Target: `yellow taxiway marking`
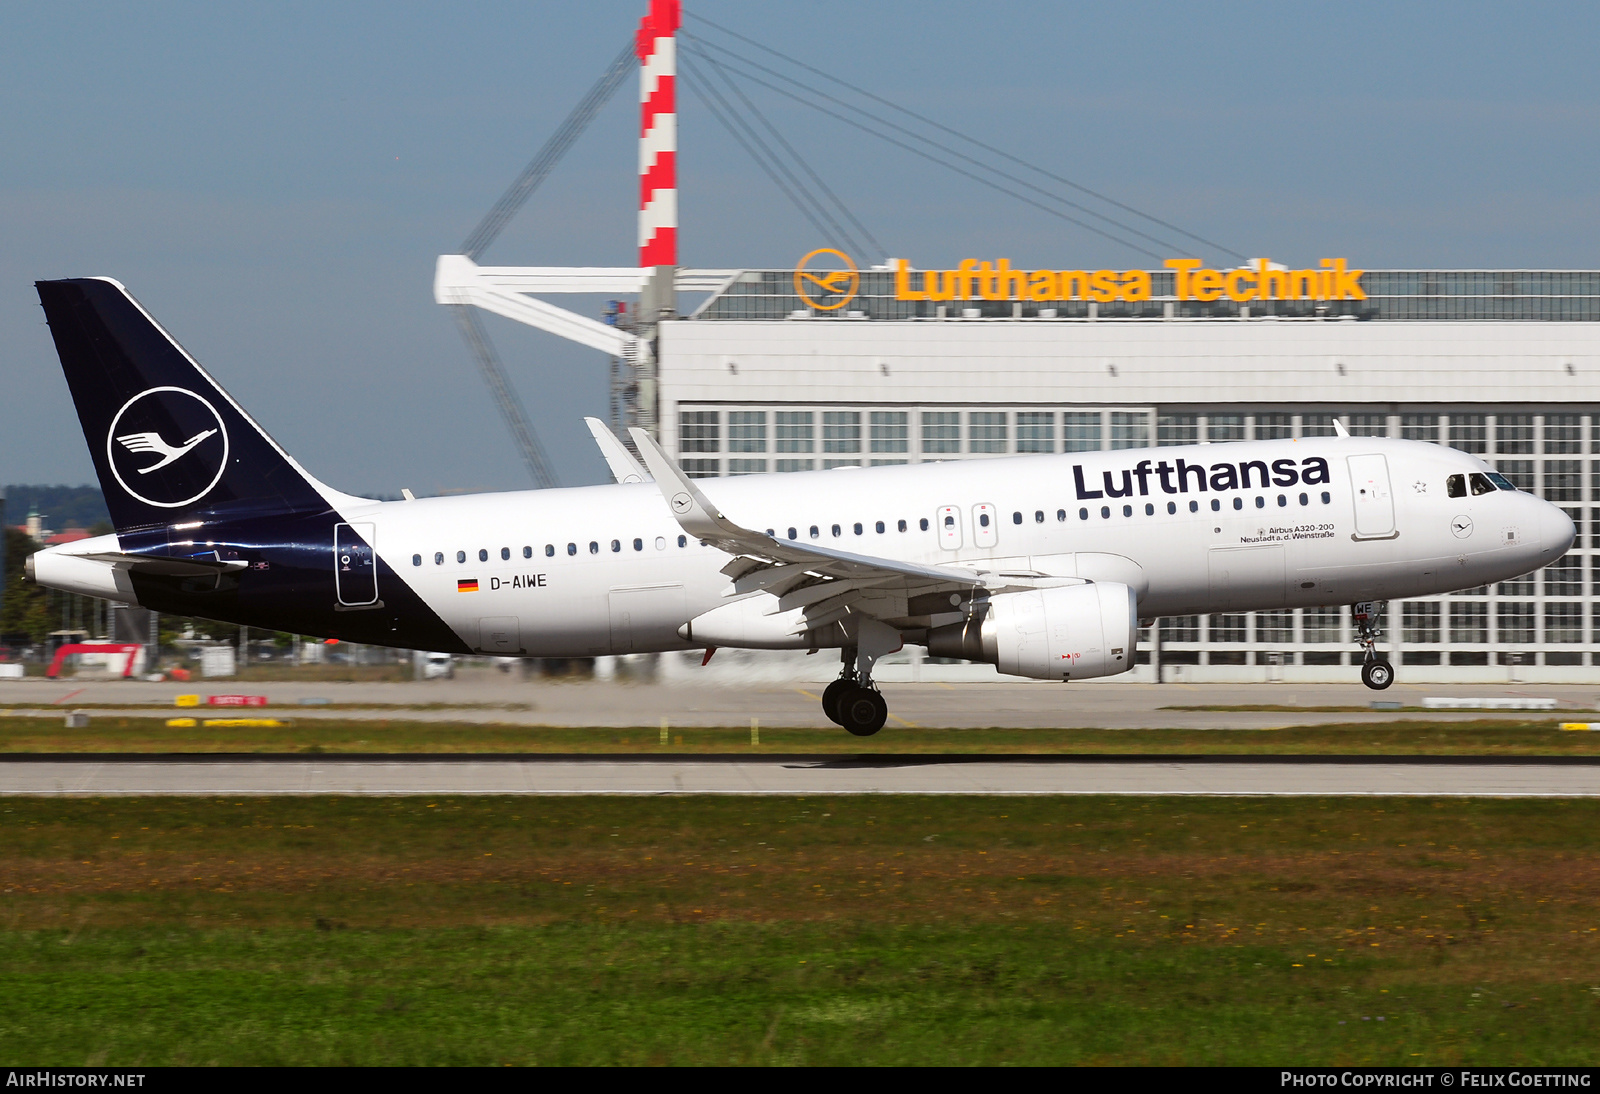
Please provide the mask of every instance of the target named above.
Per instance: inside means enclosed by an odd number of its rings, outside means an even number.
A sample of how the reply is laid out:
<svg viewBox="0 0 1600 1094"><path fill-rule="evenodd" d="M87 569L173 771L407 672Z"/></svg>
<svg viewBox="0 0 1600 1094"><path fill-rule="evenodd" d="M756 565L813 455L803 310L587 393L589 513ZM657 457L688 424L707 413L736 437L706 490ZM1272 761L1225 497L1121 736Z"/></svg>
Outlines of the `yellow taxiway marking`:
<svg viewBox="0 0 1600 1094"><path fill-rule="evenodd" d="M904 719L891 713L887 717L905 726L911 728L920 728L917 724Z"/></svg>
<svg viewBox="0 0 1600 1094"><path fill-rule="evenodd" d="M804 689L795 688L795 690L799 693L815 701L820 701L820 696L814 694Z"/></svg>

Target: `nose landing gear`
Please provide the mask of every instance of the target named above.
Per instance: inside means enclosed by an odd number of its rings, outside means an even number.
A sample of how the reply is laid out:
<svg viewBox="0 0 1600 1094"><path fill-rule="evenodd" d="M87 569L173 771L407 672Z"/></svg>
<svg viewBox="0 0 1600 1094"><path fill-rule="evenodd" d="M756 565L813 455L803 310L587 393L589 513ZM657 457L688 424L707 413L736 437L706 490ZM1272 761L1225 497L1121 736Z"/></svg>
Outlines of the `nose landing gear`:
<svg viewBox="0 0 1600 1094"><path fill-rule="evenodd" d="M1385 602L1364 602L1352 605L1352 617L1356 632L1356 642L1363 647L1364 657L1361 674L1362 682L1371 690L1384 690L1393 683L1395 674L1392 664L1376 652L1376 643L1381 634L1379 623L1387 606Z"/></svg>
<svg viewBox="0 0 1600 1094"><path fill-rule="evenodd" d="M857 647L845 647L842 651L843 667L840 678L829 684L822 694L822 705L825 715L853 735L864 737L877 733L887 721L887 703L869 678L860 675L857 670Z"/></svg>

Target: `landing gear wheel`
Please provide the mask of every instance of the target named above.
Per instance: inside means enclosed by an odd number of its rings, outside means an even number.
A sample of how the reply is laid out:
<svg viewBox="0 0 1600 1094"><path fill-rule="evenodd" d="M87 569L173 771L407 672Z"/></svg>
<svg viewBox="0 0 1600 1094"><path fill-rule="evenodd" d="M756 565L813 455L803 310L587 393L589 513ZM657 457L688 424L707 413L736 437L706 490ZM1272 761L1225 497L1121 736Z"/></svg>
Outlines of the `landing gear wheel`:
<svg viewBox="0 0 1600 1094"><path fill-rule="evenodd" d="M1369 688L1375 690L1384 690L1392 684L1394 679L1394 671L1392 665L1386 660L1373 659L1363 664L1361 675L1363 683Z"/></svg>
<svg viewBox="0 0 1600 1094"><path fill-rule="evenodd" d="M844 692L855 686L854 681L841 678L830 683L825 689L821 697L821 703L824 714L834 723L843 726L839 709L840 700Z"/></svg>
<svg viewBox="0 0 1600 1094"><path fill-rule="evenodd" d="M853 735L862 737L871 736L882 728L887 718L887 704L879 692L851 683L838 701L839 724Z"/></svg>

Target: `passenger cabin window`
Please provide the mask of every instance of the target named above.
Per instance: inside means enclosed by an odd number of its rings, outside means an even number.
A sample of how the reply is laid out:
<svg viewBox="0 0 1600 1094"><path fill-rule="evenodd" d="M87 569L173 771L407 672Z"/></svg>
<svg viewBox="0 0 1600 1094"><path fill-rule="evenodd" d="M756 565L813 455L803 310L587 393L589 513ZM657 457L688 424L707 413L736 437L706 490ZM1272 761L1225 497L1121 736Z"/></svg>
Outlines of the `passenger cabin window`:
<svg viewBox="0 0 1600 1094"><path fill-rule="evenodd" d="M615 553L619 553L621 550L621 544L619 540L613 539L611 542L611 550Z"/></svg>
<svg viewBox="0 0 1600 1094"><path fill-rule="evenodd" d="M464 564L466 560L466 555L465 551L458 551L456 554L456 559L458 564Z"/></svg>
<svg viewBox="0 0 1600 1094"><path fill-rule="evenodd" d="M547 544L545 547L545 553L546 557L553 557L555 553L555 548L553 544Z"/></svg>
<svg viewBox="0 0 1600 1094"><path fill-rule="evenodd" d="M1013 521L1014 525L1021 525L1023 522L1023 514L1019 511L1014 511L1013 516Z"/></svg>
<svg viewBox="0 0 1600 1094"><path fill-rule="evenodd" d="M589 553L592 555L598 554L599 550L599 543L596 541L591 541L589 545Z"/></svg>
<svg viewBox="0 0 1600 1094"><path fill-rule="evenodd" d="M815 539L819 537L819 527L814 525L809 527L809 537Z"/></svg>
<svg viewBox="0 0 1600 1094"><path fill-rule="evenodd" d="M1493 492L1495 487L1489 478L1481 473L1473 473L1470 477L1472 495L1481 495Z"/></svg>
<svg viewBox="0 0 1600 1094"><path fill-rule="evenodd" d="M436 552L434 558L435 565L441 565L444 563L445 559L443 552Z"/></svg>
<svg viewBox="0 0 1600 1094"><path fill-rule="evenodd" d="M797 539L797 529L791 526L787 530L788 538L792 540Z"/></svg>
<svg viewBox="0 0 1600 1094"><path fill-rule="evenodd" d="M929 531L929 522L927 518L921 518L919 522L920 531Z"/></svg>
<svg viewBox="0 0 1600 1094"><path fill-rule="evenodd" d="M878 534L882 534L886 532L886 524L882 521L877 521L875 524L875 530Z"/></svg>
<svg viewBox="0 0 1600 1094"><path fill-rule="evenodd" d="M863 525L859 522L853 524L853 533L858 536L863 534Z"/></svg>
<svg viewBox="0 0 1600 1094"><path fill-rule="evenodd" d="M1045 519L1045 512L1041 510L1035 512L1035 523L1044 523Z"/></svg>
<svg viewBox="0 0 1600 1094"><path fill-rule="evenodd" d="M901 519L897 523L897 530L902 533L907 532L908 528L907 520Z"/></svg>
<svg viewBox="0 0 1600 1094"><path fill-rule="evenodd" d="M687 546L687 538L684 534L677 537L677 543L678 547L683 548Z"/></svg>
<svg viewBox="0 0 1600 1094"><path fill-rule="evenodd" d="M637 552L642 552L643 548L643 542L642 538L635 538L633 541L633 549Z"/></svg>
<svg viewBox="0 0 1600 1094"><path fill-rule="evenodd" d="M1198 501L1192 499L1189 503L1189 511L1192 513L1198 512L1199 508Z"/></svg>
<svg viewBox="0 0 1600 1094"><path fill-rule="evenodd" d="M575 556L577 553L577 544L570 542L567 546L567 552L569 556Z"/></svg>
<svg viewBox="0 0 1600 1094"><path fill-rule="evenodd" d="M1446 483L1447 487L1447 495L1452 498L1465 497L1467 493L1466 488L1466 476L1462 474L1448 476Z"/></svg>
<svg viewBox="0 0 1600 1094"><path fill-rule="evenodd" d="M502 560L509 560L511 556L510 549L507 547L503 547L500 553Z"/></svg>
<svg viewBox="0 0 1600 1094"><path fill-rule="evenodd" d="M480 549L478 553L479 562L486 562L488 558L488 553L486 549Z"/></svg>
<svg viewBox="0 0 1600 1094"><path fill-rule="evenodd" d="M526 559L532 558L533 554L533 550L531 546L525 545L522 550L522 556Z"/></svg>
<svg viewBox="0 0 1600 1094"><path fill-rule="evenodd" d="M1056 516L1057 522L1063 522L1067 520L1067 511L1064 509L1058 509Z"/></svg>
<svg viewBox="0 0 1600 1094"><path fill-rule="evenodd" d="M422 564L422 556L419 554L413 554L413 565L420 567Z"/></svg>
<svg viewBox="0 0 1600 1094"><path fill-rule="evenodd" d="M837 524L831 526L832 536L838 538L841 534L841 526Z"/></svg>

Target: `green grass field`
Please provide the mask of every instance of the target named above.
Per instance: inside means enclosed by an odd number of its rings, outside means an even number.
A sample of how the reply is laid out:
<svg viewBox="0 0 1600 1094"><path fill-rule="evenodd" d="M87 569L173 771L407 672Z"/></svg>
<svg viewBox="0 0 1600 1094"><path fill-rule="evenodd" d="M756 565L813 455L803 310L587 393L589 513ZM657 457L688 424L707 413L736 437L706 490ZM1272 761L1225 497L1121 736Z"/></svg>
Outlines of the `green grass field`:
<svg viewBox="0 0 1600 1094"><path fill-rule="evenodd" d="M0 752L308 752L677 753L1099 753L1249 754L1600 755L1600 733L1559 731L1556 717L1525 721L1490 718L1461 722L1400 721L1256 730L932 729L891 725L870 739L854 738L838 728L760 727L759 746L751 746L749 725L719 728L671 728L663 748L658 727L622 729L553 727L500 723L407 720L401 711L394 718L362 719L294 718L293 711L178 710L152 718L93 715L88 729L64 729L62 718L0 717ZM167 727L168 716L280 718L292 723L282 727Z"/></svg>
<svg viewBox="0 0 1600 1094"><path fill-rule="evenodd" d="M1572 800L621 797L601 798L6 799L0 803L0 963L6 971L0 1057L17 1064L987 1063L1586 1064L1600 1061L1600 876L1594 841L1600 802Z"/></svg>

